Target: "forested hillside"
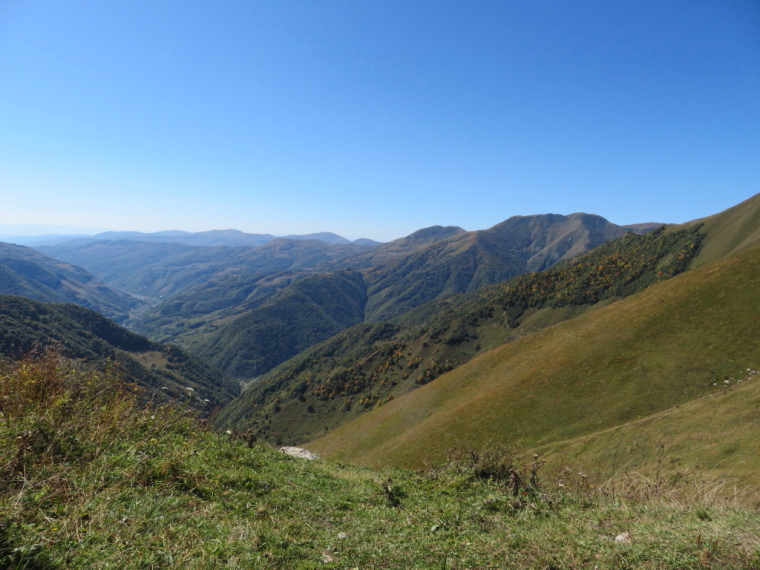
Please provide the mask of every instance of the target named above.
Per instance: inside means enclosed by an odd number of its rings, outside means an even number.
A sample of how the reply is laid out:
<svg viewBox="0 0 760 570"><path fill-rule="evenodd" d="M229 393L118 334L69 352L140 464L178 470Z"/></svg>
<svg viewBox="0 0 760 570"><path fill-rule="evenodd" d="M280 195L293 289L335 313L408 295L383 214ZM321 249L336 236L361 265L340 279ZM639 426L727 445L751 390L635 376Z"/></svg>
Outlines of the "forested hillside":
<svg viewBox="0 0 760 570"><path fill-rule="evenodd" d="M133 323L143 334L160 342L172 342L186 346L191 344L198 338L204 338L224 324L251 310L258 308L277 292L287 287L296 281L309 275L311 273L295 271L245 275L224 275L213 277L206 283L158 304L140 316L139 320Z"/></svg>
<svg viewBox="0 0 760 570"><path fill-rule="evenodd" d="M305 349L363 320L367 295L362 277L358 272L344 271L306 277L274 295L261 305L227 324L223 324L205 339L200 338L189 347L195 354L235 377L250 378L260 375Z"/></svg>
<svg viewBox="0 0 760 570"><path fill-rule="evenodd" d="M1 295L0 300L0 354L11 359L19 359L29 354L51 348L59 351L64 356L102 365L106 360L112 361L127 379L138 384L146 390L147 397L161 401L186 401L198 409L210 410L225 404L240 392L238 383L194 357L173 346L158 344L125 329L94 311L72 304L41 303L20 297Z"/></svg>

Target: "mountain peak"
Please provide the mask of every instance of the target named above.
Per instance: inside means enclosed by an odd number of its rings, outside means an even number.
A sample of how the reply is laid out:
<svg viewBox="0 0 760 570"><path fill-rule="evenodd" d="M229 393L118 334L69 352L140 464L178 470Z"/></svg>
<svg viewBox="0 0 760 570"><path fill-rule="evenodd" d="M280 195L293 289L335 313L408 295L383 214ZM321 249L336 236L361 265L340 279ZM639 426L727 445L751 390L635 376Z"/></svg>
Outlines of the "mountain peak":
<svg viewBox="0 0 760 570"><path fill-rule="evenodd" d="M283 239L298 240L314 240L321 241L328 244L335 245L339 244L342 245L351 243L349 240L337 234L330 232L320 232L316 233L301 235L291 235L283 236Z"/></svg>
<svg viewBox="0 0 760 570"><path fill-rule="evenodd" d="M444 226L437 225L425 228L416 231L405 238L406 239L418 241L434 241L446 238L451 236L460 234L466 232L463 228L456 226Z"/></svg>

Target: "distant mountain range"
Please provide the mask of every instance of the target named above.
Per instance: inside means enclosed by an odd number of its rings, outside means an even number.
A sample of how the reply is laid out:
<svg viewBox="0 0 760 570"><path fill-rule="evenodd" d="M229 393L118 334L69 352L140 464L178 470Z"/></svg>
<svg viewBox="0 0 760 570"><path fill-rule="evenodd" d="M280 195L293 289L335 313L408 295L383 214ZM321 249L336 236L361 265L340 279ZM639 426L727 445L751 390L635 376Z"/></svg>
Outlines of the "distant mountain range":
<svg viewBox="0 0 760 570"><path fill-rule="evenodd" d="M21 245L38 246L54 246L75 243L80 244L97 241L110 240L122 240L164 243L179 243L188 245L207 246L260 246L277 239L304 240L313 240L331 244L344 244L355 243L359 245L373 245L379 242L363 238L353 242L336 234L329 232L325 232L302 235L290 235L279 238L270 234L260 234L246 233L238 230L231 229L227 230L215 230L200 232L189 232L177 230L172 230L149 233L132 231L107 231L92 235L69 235L57 234L32 236L14 235L0 236L0 240Z"/></svg>
<svg viewBox="0 0 760 570"><path fill-rule="evenodd" d="M343 302L357 307L352 320L333 320L337 306L330 301L332 295L326 293L331 281L342 277L334 272L329 279L303 279L274 296L263 306L241 315L240 320L226 322L227 314L183 334L181 339L192 352L210 357L215 365L233 375L250 378L261 374L294 355L292 348L304 349L352 325L365 321L384 321L401 315L430 301L477 289L535 269L546 267L626 233L629 228L620 228L597 216L574 215L570 216L537 216L513 218L488 230L467 233L459 228L430 228L343 260L341 266L360 273L348 301ZM273 334L273 321L278 323L276 336L285 350L273 350L270 343L262 341L262 337ZM134 325L145 333L156 334L155 328L143 328L143 320ZM229 358L221 355L237 354L236 366L228 368ZM293 299L299 299L299 311L292 310ZM327 322L341 323L339 328L325 326ZM165 304L145 316L162 312Z"/></svg>
<svg viewBox="0 0 760 570"><path fill-rule="evenodd" d="M211 279L231 275L260 275L276 272L311 271L318 267L334 267L336 263L371 246L351 244L330 244L315 240L295 240L279 238L260 246L205 246L168 242L151 242L128 240L109 240L77 242L55 246L37 247L41 252L84 268L102 279L127 292L156 300L169 297L206 283Z"/></svg>
<svg viewBox="0 0 760 570"><path fill-rule="evenodd" d="M631 231L647 231L662 224L620 227L592 214L517 216L487 230L467 232L457 227L431 227L390 243L367 246L352 244L328 244L322 241L277 239L258 247L219 247L117 240L75 242L60 246L40 248L43 252L82 266L107 281L131 293L161 299L155 307L129 322L134 329L162 342L176 342L230 374L248 379L262 374L306 348L360 322L388 320L427 302L496 283L522 273L543 269ZM344 318L346 303L354 307L349 318Z"/></svg>

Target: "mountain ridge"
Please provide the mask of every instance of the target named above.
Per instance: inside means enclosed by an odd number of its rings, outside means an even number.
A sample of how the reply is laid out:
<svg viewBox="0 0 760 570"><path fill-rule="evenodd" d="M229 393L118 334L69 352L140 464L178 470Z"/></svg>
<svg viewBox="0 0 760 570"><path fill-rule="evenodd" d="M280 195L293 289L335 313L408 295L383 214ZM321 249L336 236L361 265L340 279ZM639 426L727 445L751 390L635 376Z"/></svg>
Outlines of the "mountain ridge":
<svg viewBox="0 0 760 570"><path fill-rule="evenodd" d="M280 269L294 278L290 283L280 279L284 289L301 287L309 276L341 271L358 271L362 276L365 300L361 319L376 322L390 319L432 300L490 285L531 269L530 264L548 266L627 231L598 216L577 214L571 216L551 215L514 217L486 231L466 232L457 226L425 228L399 240L367 249L344 257L336 256L301 265L302 273L296 274L292 265L283 264ZM214 287L223 298L239 298L235 292L222 290L223 281L215 279L208 284L201 283L163 302L132 323L135 329L158 339L176 342L200 355L218 353L223 337L240 347L241 355L235 360L252 364L229 368L215 357L214 362L224 370L246 380L264 374L272 367L294 355L291 350L279 350L280 357L262 359L257 345L265 341L260 338L255 342L241 342L244 337L254 338L258 333L243 333L244 323L257 321L249 311L260 313L259 304L268 302L260 294L266 290L258 287L255 304L242 298L238 307L230 307L206 316L196 313L183 313L181 307L199 306L192 300L207 296ZM296 339L311 338L315 342L324 340L326 331L341 332L324 326L315 304L309 303L303 306L304 314L314 315L313 323L298 319L299 325L287 330L285 313L277 314L272 303L267 306L271 319L279 321L278 338L288 338L301 348L309 348ZM286 257L294 247L303 248L312 242L295 242L274 240L256 251L261 255L269 253L270 268L275 269L266 279L279 280L273 262L282 247ZM269 288L271 295L284 295L278 289ZM234 288L236 281L231 276L226 283ZM308 334L309 329L324 331L319 334ZM265 362L269 363L263 368L257 363ZM234 319L243 319L237 326Z"/></svg>
<svg viewBox="0 0 760 570"><path fill-rule="evenodd" d="M125 291L157 300L167 298L206 283L212 276L233 275L250 275L311 269L319 266L332 264L369 246L350 244L329 244L316 240L292 240L277 238L257 247L245 246L198 246L175 243L156 243L122 240L108 240L51 247L38 247L39 251L86 268L95 275Z"/></svg>
<svg viewBox="0 0 760 570"><path fill-rule="evenodd" d="M102 281L82 268L55 259L28 247L0 242L0 294L20 295L37 301L65 303L72 302L98 311L118 321L123 321L127 319L131 311L141 305L141 301L133 296L125 293Z"/></svg>
<svg viewBox="0 0 760 570"><path fill-rule="evenodd" d="M367 311L369 320L379 321L391 319L412 308L441 297L474 290L484 286L503 281L522 273L541 270L627 233L630 228L613 225L601 216L575 213L570 215L548 214L528 216L514 216L486 230L464 232L457 228L423 248L410 252L407 256L387 260L365 270L371 298ZM382 254L384 247L361 254L372 261ZM657 224L644 224L647 231ZM399 306L398 298L408 300ZM420 288L421 281L426 287Z"/></svg>
<svg viewBox="0 0 760 570"><path fill-rule="evenodd" d="M195 232L191 232L180 230L165 230L154 232L124 231L106 231L91 235L73 235L68 237L64 235L36 236L10 236L21 241L23 246L27 244L35 246L82 245L97 241L121 240L160 243L178 243L186 245L205 246L228 246L232 247L249 246L257 247L276 239L305 240L315 240L334 245L354 243L362 245L372 245L380 243L373 240L362 238L352 241L332 232L319 232L310 234L278 236L271 234L248 233L235 229L224 229Z"/></svg>
<svg viewBox="0 0 760 570"><path fill-rule="evenodd" d="M348 329L300 354L264 375L221 414L219 419L226 425L257 424L258 433L275 435L285 443L299 443L306 434L300 426L308 424L321 431L326 423L334 427L371 408L429 382L480 354L535 330L595 309L683 271L698 252L702 237L698 226L669 230L659 229L643 235L628 234L544 271L520 275L506 282L424 305L390 323L368 323ZM273 415L271 401L276 401L280 410ZM309 407L309 415L302 414Z"/></svg>

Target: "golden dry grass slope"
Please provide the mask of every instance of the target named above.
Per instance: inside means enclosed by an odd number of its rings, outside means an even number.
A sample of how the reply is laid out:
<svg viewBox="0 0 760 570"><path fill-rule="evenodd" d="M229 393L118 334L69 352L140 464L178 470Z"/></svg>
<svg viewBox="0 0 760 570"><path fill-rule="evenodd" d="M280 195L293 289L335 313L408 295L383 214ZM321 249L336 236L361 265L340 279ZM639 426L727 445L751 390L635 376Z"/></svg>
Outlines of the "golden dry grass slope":
<svg viewBox="0 0 760 570"><path fill-rule="evenodd" d="M711 440L689 442L689 461L696 462L707 448L731 440L738 445L723 464L734 460L737 469L751 472L755 467L739 465L743 457L760 456L760 437L742 437L748 428L757 432L758 404L751 387L759 380L746 372L760 367L760 248L742 248L747 242L747 230L728 238L718 222L732 226L738 219L754 221L760 199L755 197L733 212L723 212L723 220L708 219L710 240L717 242L710 255L743 249L740 253L705 265L583 316L540 331L493 350L425 386L387 404L307 446L318 453L363 464L416 466L443 458L453 446L515 445L532 448L589 436L652 416L670 410L670 432L654 430L652 438L666 438L658 445L669 445L693 432L694 424L680 406L693 405L703 431L714 435ZM614 438L599 453L610 457L618 443ZM715 397L744 380L733 396ZM744 419L732 423L728 416Z"/></svg>
<svg viewBox="0 0 760 570"><path fill-rule="evenodd" d="M760 499L760 383L760 370L752 369L744 372L714 393L652 415L585 436L550 444L534 449L552 467L568 467L588 474L597 482L615 481L634 473L655 476L659 473L672 482L706 474L722 484L709 487L711 492L730 493L733 486L737 485L754 500Z"/></svg>
<svg viewBox="0 0 760 570"><path fill-rule="evenodd" d="M699 256L695 261L694 266L708 263L749 248L760 245L760 193L741 203L718 214L692 222L692 224L703 224L702 231L706 233L708 238L704 244Z"/></svg>

